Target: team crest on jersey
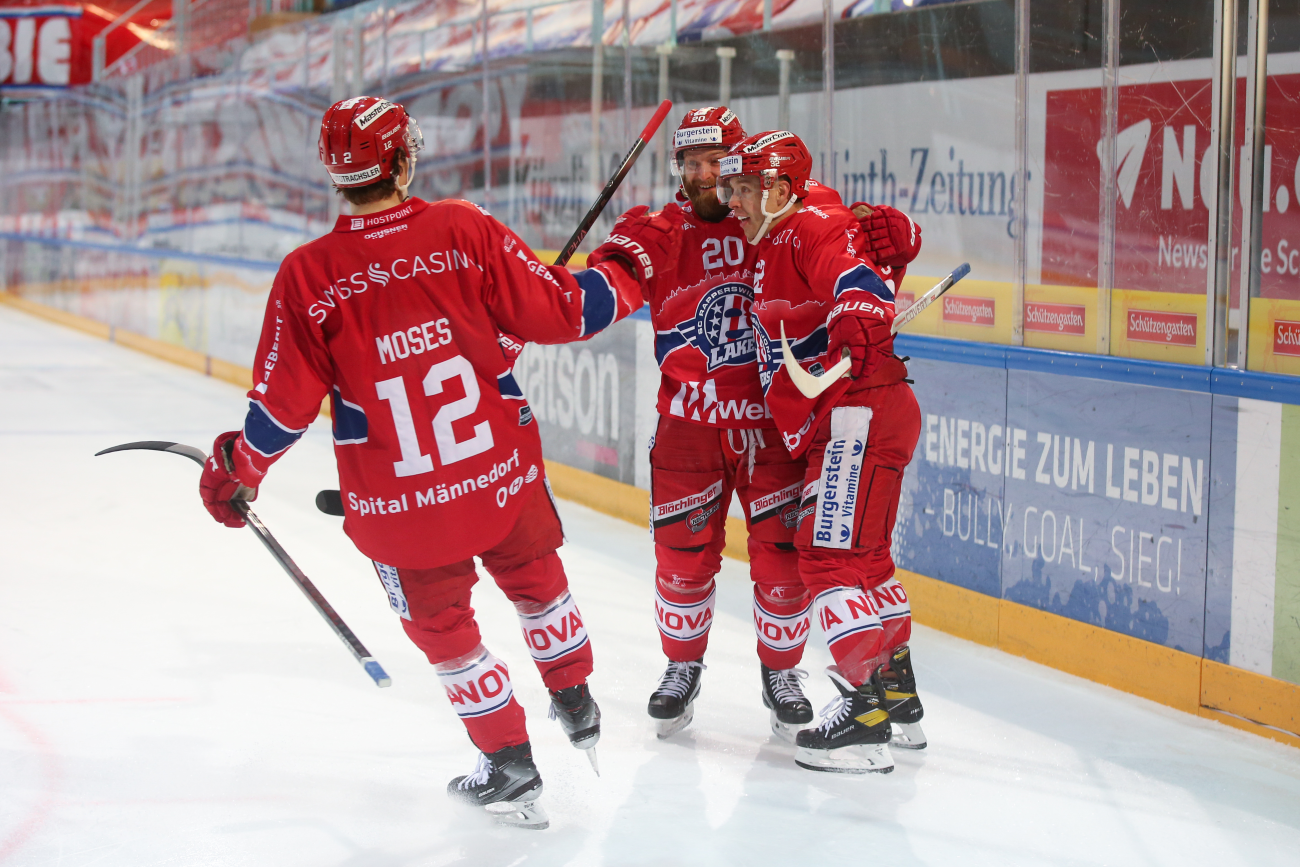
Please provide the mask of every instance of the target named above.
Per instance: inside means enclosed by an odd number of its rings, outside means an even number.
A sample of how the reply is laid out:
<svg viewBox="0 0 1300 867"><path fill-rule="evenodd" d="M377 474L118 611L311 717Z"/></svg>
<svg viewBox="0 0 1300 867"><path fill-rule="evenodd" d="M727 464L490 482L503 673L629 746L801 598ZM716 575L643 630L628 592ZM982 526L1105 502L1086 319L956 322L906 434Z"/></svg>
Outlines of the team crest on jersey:
<svg viewBox="0 0 1300 867"><path fill-rule="evenodd" d="M753 298L752 287L740 282L726 282L708 291L698 303L693 317L679 324L671 331L658 333L655 346L660 363L671 351L687 344L695 346L706 359L707 371L711 372L720 367L754 364L756 357L755 335L751 313Z"/></svg>
<svg viewBox="0 0 1300 867"><path fill-rule="evenodd" d="M784 364L784 353L778 336L774 339L767 331L760 320L755 316L757 350L756 355L760 383L766 396L776 373ZM818 357L827 351L828 341L828 333L825 325L818 325L810 334L799 338L789 338L792 355L797 362L805 362L809 359ZM818 377L825 372L820 362L815 362L807 369ZM791 326L787 322L787 330Z"/></svg>

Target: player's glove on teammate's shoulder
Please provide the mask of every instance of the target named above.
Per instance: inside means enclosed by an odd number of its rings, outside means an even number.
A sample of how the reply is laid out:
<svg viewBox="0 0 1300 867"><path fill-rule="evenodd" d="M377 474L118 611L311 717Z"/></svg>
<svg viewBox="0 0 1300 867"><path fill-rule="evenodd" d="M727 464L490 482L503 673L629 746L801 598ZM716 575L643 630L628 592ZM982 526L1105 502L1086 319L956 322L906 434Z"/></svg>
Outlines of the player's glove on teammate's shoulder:
<svg viewBox="0 0 1300 867"><path fill-rule="evenodd" d="M231 431L219 435L214 442L211 455L206 462L200 481L200 494L205 507L216 521L232 528L239 528L245 526L245 520L229 503L239 493L242 499L255 500L257 487L265 473L252 465L240 431Z"/></svg>
<svg viewBox="0 0 1300 867"><path fill-rule="evenodd" d="M588 258L589 267L612 259L626 264L636 277L645 297L649 299L650 283L657 278L671 281L679 257L682 237L681 228L685 215L677 204L668 204L662 211L650 213L647 206L637 206L624 213L615 223L610 235Z"/></svg>
<svg viewBox="0 0 1300 867"><path fill-rule="evenodd" d="M852 359L850 374L855 380L869 378L894 357L891 328L895 315L891 305L882 302L868 291L850 291L842 294L828 320L829 355L833 362L841 358L844 348L847 348Z"/></svg>
<svg viewBox="0 0 1300 867"><path fill-rule="evenodd" d="M858 218L867 242L867 253L875 263L893 268L903 268L915 259L921 249L921 228L902 211L889 206L856 202L851 209Z"/></svg>

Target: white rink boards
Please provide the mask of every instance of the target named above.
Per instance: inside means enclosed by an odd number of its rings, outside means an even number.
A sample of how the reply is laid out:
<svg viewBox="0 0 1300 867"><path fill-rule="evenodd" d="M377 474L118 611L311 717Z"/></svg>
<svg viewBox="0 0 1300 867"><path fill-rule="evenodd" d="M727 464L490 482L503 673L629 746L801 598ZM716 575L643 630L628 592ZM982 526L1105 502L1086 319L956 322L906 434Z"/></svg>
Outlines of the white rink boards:
<svg viewBox="0 0 1300 867"><path fill-rule="evenodd" d="M488 647L510 664L544 780L550 831L504 829L446 802L446 781L473 768L475 754L422 655L406 640L368 563L312 504L316 490L336 485L327 427L320 423L275 467L255 508L393 677L393 688L377 690L253 536L213 524L196 497L197 467L177 456L141 452L92 458L96 450L130 440L174 439L207 449L216 433L240 424L246 403L239 389L0 307L0 781L0 865L240 865L378 867L441 865L757 865L858 863L960 865L1294 865L1300 846L1300 752L920 627L913 642L931 747L920 755L897 750L894 774L861 778L813 774L793 766L791 749L772 738L760 700L745 564L725 561L703 690L692 726L668 742L657 742L643 706L663 667L651 609L653 552L643 529L562 502L569 543L561 550L597 656L592 686L605 714L599 780L545 714L546 696L517 630L513 608L487 579L477 587L476 604ZM815 635L805 662L810 697L818 708L833 692L821 669L830 658Z"/></svg>

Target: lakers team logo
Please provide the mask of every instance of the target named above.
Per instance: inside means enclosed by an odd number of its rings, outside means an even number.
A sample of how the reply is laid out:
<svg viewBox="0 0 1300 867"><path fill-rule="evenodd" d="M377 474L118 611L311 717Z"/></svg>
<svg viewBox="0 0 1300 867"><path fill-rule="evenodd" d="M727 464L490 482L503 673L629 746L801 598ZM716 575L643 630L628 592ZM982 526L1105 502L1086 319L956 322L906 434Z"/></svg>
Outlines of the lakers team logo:
<svg viewBox="0 0 1300 867"><path fill-rule="evenodd" d="M784 353L779 338L771 337L759 319L755 317L754 324L757 334L757 346L756 357L760 383L766 396L776 373L784 366ZM827 352L828 344L828 332L825 324L819 324L810 333L803 337L788 336L792 356L796 362L804 363ZM815 362L807 369L816 376L821 376L825 369L820 362ZM794 330L791 322L786 320L787 332Z"/></svg>
<svg viewBox="0 0 1300 867"><path fill-rule="evenodd" d="M753 294L751 286L738 282L727 282L715 287L706 293L696 307L695 315L669 331L659 332L656 336L656 354L660 363L672 352L687 345L693 345L706 359L707 369L710 373L720 367L753 364L756 359L755 333L751 317Z"/></svg>

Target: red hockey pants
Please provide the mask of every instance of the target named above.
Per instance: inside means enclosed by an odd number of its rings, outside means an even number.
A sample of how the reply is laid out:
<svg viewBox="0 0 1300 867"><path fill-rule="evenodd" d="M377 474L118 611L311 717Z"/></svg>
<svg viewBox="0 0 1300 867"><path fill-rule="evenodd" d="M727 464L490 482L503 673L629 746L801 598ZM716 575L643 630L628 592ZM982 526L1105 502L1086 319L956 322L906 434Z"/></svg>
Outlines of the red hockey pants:
<svg viewBox="0 0 1300 867"><path fill-rule="evenodd" d="M523 709L515 700L507 666L483 647L470 600L477 577L473 558L431 569L399 569L376 563L375 567L408 636L433 663L452 704L479 750L490 752L528 741ZM593 667L590 643L581 616L569 592L566 576L556 550L564 542L560 521L544 485L537 485L505 540L479 555L487 572L516 607L526 643L548 689L557 690L584 683Z"/></svg>
<svg viewBox="0 0 1300 867"><path fill-rule="evenodd" d="M903 382L850 393L820 423L806 457L808 462L797 539L801 579L813 598L814 613L840 670L854 685L864 684L891 653L910 639L911 613L906 593L894 577L895 568L890 550L904 471L915 450L921 427L919 407L909 386Z"/></svg>
<svg viewBox="0 0 1300 867"><path fill-rule="evenodd" d="M791 459L775 429L740 430L714 428L661 415L650 454L652 477L652 522L657 560L655 612L664 652L673 661L696 660L704 655L714 614L714 577L720 568L728 506L735 491L739 495L746 517L751 576L754 582L753 610L758 656L768 668L787 669L799 663L809 629L809 596L800 582L794 532L805 463Z"/></svg>

